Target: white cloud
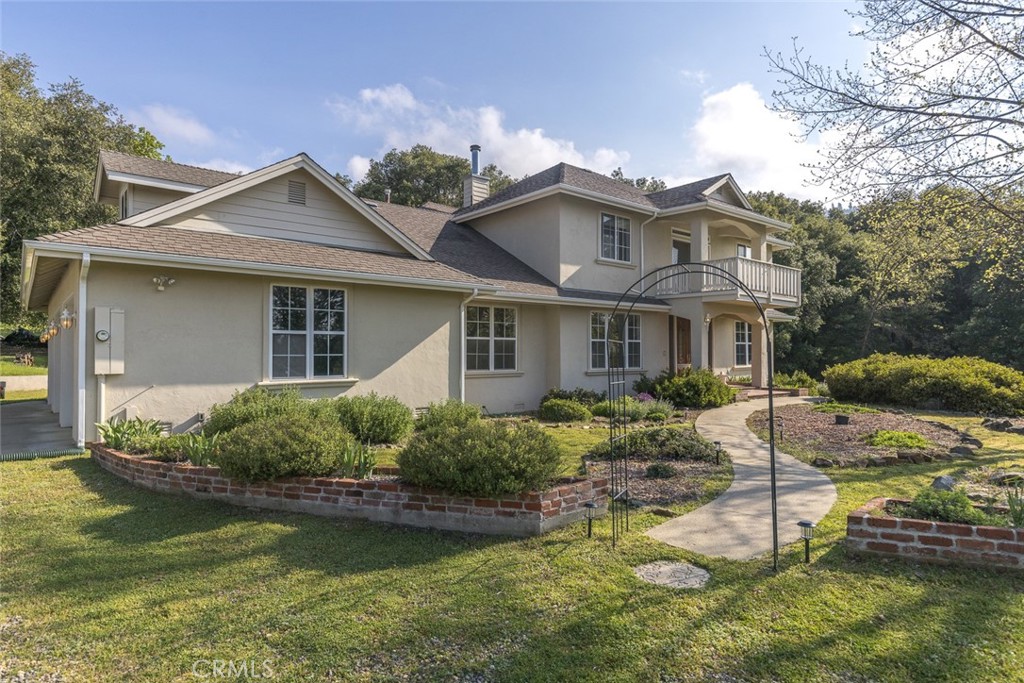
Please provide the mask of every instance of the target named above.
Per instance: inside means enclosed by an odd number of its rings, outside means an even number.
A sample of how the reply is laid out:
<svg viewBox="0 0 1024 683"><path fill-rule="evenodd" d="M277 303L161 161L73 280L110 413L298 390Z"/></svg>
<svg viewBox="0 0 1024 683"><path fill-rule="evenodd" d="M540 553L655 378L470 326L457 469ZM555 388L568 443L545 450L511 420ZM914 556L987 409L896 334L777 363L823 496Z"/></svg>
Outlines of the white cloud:
<svg viewBox="0 0 1024 683"><path fill-rule="evenodd" d="M441 152L466 156L470 144L481 144L484 164L493 162L508 174L519 176L534 173L561 162L582 166L606 174L629 161L628 152L601 147L589 153L578 149L573 141L550 136L541 128L506 128L503 112L493 106L473 108L421 101L403 84L395 84L381 88L361 90L356 98L334 97L326 104L343 122L353 125L362 132L380 136L383 140L382 153L393 147L401 149L420 143L428 145ZM348 170L354 179L360 179L369 165L366 157L354 156L348 161Z"/></svg>
<svg viewBox="0 0 1024 683"><path fill-rule="evenodd" d="M697 70L682 69L679 75L683 78L684 82L700 85L704 85L708 80L710 76L707 72L701 69Z"/></svg>
<svg viewBox="0 0 1024 683"><path fill-rule="evenodd" d="M730 171L744 190L778 191L797 198L824 200L836 194L826 188L810 185L811 173L805 165L817 161L818 143L800 139L801 129L798 123L769 110L763 98L750 83L740 83L725 90L708 94L703 98L699 115L689 132L693 160L679 176L666 178L670 185Z"/></svg>
<svg viewBox="0 0 1024 683"><path fill-rule="evenodd" d="M221 158L213 158L205 161L185 162L185 163L203 168L222 171L230 173L242 174L252 172L254 168L242 162Z"/></svg>
<svg viewBox="0 0 1024 683"><path fill-rule="evenodd" d="M196 145L210 145L216 141L216 137L212 130L205 125L189 112L162 104L143 105L140 112L129 112L128 117L151 131L162 141L181 142Z"/></svg>

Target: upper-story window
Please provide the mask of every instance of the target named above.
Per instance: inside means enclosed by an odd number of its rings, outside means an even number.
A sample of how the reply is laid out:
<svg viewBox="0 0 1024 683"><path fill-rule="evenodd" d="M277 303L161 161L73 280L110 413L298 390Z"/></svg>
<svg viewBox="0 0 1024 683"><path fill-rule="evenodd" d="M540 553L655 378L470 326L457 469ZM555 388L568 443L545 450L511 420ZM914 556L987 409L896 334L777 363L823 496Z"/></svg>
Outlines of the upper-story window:
<svg viewBox="0 0 1024 683"><path fill-rule="evenodd" d="M752 250L750 244L737 243L737 256L741 258L752 259Z"/></svg>
<svg viewBox="0 0 1024 683"><path fill-rule="evenodd" d="M516 370L517 348L517 324L516 309L511 307L467 306L466 313L466 371L512 371Z"/></svg>
<svg viewBox="0 0 1024 683"><path fill-rule="evenodd" d="M129 194L130 190L127 186L122 191L120 197L120 219L122 220L128 218L130 214L130 198Z"/></svg>
<svg viewBox="0 0 1024 683"><path fill-rule="evenodd" d="M601 249L600 254L603 259L613 260L627 263L631 262L630 239L631 235L629 219L611 214L601 213Z"/></svg>
<svg viewBox="0 0 1024 683"><path fill-rule="evenodd" d="M346 294L344 290L314 287L274 285L272 289L271 312L271 379L344 377L347 373L346 360Z"/></svg>

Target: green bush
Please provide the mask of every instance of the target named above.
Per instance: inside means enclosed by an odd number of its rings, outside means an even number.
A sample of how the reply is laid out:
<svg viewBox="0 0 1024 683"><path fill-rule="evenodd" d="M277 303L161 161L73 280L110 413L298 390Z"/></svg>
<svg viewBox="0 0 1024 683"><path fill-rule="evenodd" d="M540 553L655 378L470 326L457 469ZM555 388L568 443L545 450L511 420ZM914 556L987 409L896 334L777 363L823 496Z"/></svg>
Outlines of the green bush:
<svg viewBox="0 0 1024 683"><path fill-rule="evenodd" d="M415 420L415 431L429 431L435 429L440 429L464 427L475 422L480 419L480 410L472 404L464 403L456 399L449 399L442 402L430 404L425 412Z"/></svg>
<svg viewBox="0 0 1024 683"><path fill-rule="evenodd" d="M730 387L706 367L696 369L686 369L674 376L665 377L656 383L654 395L673 404L677 408L706 408L722 406L732 402L736 394L736 390Z"/></svg>
<svg viewBox="0 0 1024 683"><path fill-rule="evenodd" d="M663 422L667 420L668 416L663 412L657 411L653 411L646 414L644 418L646 420L654 422Z"/></svg>
<svg viewBox="0 0 1024 683"><path fill-rule="evenodd" d="M574 389L569 390L554 388L550 389L541 400L542 404L552 399L569 400L575 401L589 408L595 404L607 399L607 392L599 392L578 387Z"/></svg>
<svg viewBox="0 0 1024 683"><path fill-rule="evenodd" d="M797 370L791 374L776 372L773 378L775 388L782 388L793 389L804 388L809 390L810 395L817 395L818 391L819 383L807 373L801 370Z"/></svg>
<svg viewBox="0 0 1024 683"><path fill-rule="evenodd" d="M589 422L593 416L588 408L577 401L569 399L548 399L541 404L538 415L541 420L556 422Z"/></svg>
<svg viewBox="0 0 1024 683"><path fill-rule="evenodd" d="M677 473L674 467L667 463L663 462L654 462L647 466L645 473L645 477L651 479L665 479L674 477Z"/></svg>
<svg viewBox="0 0 1024 683"><path fill-rule="evenodd" d="M630 457L640 460L674 460L715 461L716 450L713 444L702 437L694 429L679 429L663 427L629 431L624 439ZM598 459L606 459L611 447L607 441L602 441L591 451L592 456Z"/></svg>
<svg viewBox="0 0 1024 683"><path fill-rule="evenodd" d="M418 432L398 455L397 461L403 480L415 485L445 490L451 493L472 496L491 497L540 489L555 478L560 468L560 456L554 440L534 423L513 424L478 420L463 426L440 426Z"/></svg>
<svg viewBox="0 0 1024 683"><path fill-rule="evenodd" d="M245 423L224 434L220 441L217 462L226 476L248 482L267 481L290 476L325 476L334 472L340 465L342 456L352 442L352 437L339 423L335 416L326 414L312 415L307 412L272 416L263 420Z"/></svg>
<svg viewBox="0 0 1024 683"><path fill-rule="evenodd" d="M115 420L107 423L97 424L98 432L102 441L110 448L117 450L126 450L132 441L151 436L155 437L162 434L163 427L157 420L137 418L130 420Z"/></svg>
<svg viewBox="0 0 1024 683"><path fill-rule="evenodd" d="M980 509L974 507L971 501L962 490L942 491L929 488L921 491L905 508L902 512L909 517L931 521L980 525L999 524Z"/></svg>
<svg viewBox="0 0 1024 683"><path fill-rule="evenodd" d="M411 410L395 397L382 397L372 392L366 396L339 397L334 404L342 425L348 429L360 442L372 444L390 444L399 442L413 430L413 416Z"/></svg>
<svg viewBox="0 0 1024 683"><path fill-rule="evenodd" d="M131 438L124 449L127 453L147 455L150 459L167 462L183 462L188 461L197 466L204 466L212 463L215 457L220 434L208 437L198 434L174 434L165 436L160 434L146 434Z"/></svg>
<svg viewBox="0 0 1024 683"><path fill-rule="evenodd" d="M1008 515L1012 526L1018 528L1024 528L1024 487L1016 486L1007 492L1007 497Z"/></svg>
<svg viewBox="0 0 1024 683"><path fill-rule="evenodd" d="M640 405L643 412L642 419L656 419L651 416L661 414L663 420L675 412L675 406L671 403L667 401L658 399L651 401L639 401Z"/></svg>
<svg viewBox="0 0 1024 683"><path fill-rule="evenodd" d="M340 457L336 475L346 478L364 479L370 476L376 465L376 456L371 449L362 443L354 441L347 444Z"/></svg>
<svg viewBox="0 0 1024 683"><path fill-rule="evenodd" d="M213 405L202 432L208 436L228 432L240 426L278 416L320 413L327 413L333 410L330 401L310 401L303 398L295 387L287 387L278 392L272 392L262 387L254 387L241 392L236 392L227 403Z"/></svg>
<svg viewBox="0 0 1024 683"><path fill-rule="evenodd" d="M865 406L828 401L817 405L812 408L812 411L827 414L879 414L879 410Z"/></svg>
<svg viewBox="0 0 1024 683"><path fill-rule="evenodd" d="M879 429L866 436L866 441L870 446L879 447L923 449L928 448L932 445L929 441L917 433L911 432L888 430L883 430Z"/></svg>
<svg viewBox="0 0 1024 683"><path fill-rule="evenodd" d="M1001 365L977 358L957 357L940 360L926 357L875 354L867 358L830 367L824 373L830 394L838 400L917 407L931 407L963 412L1009 415L1024 415L1024 373Z"/></svg>
<svg viewBox="0 0 1024 683"><path fill-rule="evenodd" d="M631 397L627 396L621 401L612 401L606 400L596 404L591 409L594 416L607 418L624 416L628 422L633 422L642 419L646 412L642 403Z"/></svg>

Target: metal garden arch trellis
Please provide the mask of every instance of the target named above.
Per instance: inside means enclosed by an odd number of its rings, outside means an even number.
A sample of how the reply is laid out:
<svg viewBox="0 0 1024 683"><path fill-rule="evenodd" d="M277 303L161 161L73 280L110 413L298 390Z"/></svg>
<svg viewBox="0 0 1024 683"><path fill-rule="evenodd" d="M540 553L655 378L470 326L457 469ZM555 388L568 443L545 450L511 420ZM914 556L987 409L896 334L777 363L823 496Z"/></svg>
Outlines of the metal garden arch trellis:
<svg viewBox="0 0 1024 683"><path fill-rule="evenodd" d="M619 297L611 314L605 319L605 366L608 372L608 399L610 403L609 436L609 463L611 494L610 505L612 520L612 543L614 548L620 536L629 530L629 519L628 428L628 420L625 415L627 392L626 380L628 316L632 313L636 305L649 291L660 283L683 273L720 278L740 289L756 307L765 327L767 341L768 373L770 487L773 546L773 567L777 572L779 555L776 471L774 394L774 365L772 337L766 311L749 287L735 275L718 266L701 262L676 264L658 268L637 280Z"/></svg>

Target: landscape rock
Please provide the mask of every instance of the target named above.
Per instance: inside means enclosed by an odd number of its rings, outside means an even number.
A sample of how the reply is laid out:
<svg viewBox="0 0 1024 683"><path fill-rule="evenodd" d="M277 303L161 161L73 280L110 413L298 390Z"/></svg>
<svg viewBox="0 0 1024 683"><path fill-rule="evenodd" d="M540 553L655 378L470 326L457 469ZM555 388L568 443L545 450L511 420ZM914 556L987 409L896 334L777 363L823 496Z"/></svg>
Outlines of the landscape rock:
<svg viewBox="0 0 1024 683"><path fill-rule="evenodd" d="M934 489L942 491L953 491L956 487L956 481L950 476L946 475L942 475L935 478L930 486Z"/></svg>
<svg viewBox="0 0 1024 683"><path fill-rule="evenodd" d="M965 445L959 445L953 447L949 449L949 453L953 455L965 457L974 457L974 449L969 446Z"/></svg>
<svg viewBox="0 0 1024 683"><path fill-rule="evenodd" d="M961 441L964 445L973 446L977 448L983 447L983 442L977 438L966 435L961 437Z"/></svg>
<svg viewBox="0 0 1024 683"><path fill-rule="evenodd" d="M919 464L924 461L921 453L914 451L898 451L896 457L900 460L906 461L915 464Z"/></svg>
<svg viewBox="0 0 1024 683"><path fill-rule="evenodd" d="M982 421L982 426L994 431L1005 431L1013 427L1013 423L1009 419L997 418L984 418Z"/></svg>
<svg viewBox="0 0 1024 683"><path fill-rule="evenodd" d="M1000 486L1015 486L1024 484L1024 472L1011 471L995 474L989 477L988 482Z"/></svg>
<svg viewBox="0 0 1024 683"><path fill-rule="evenodd" d="M659 507L651 509L650 512L655 515L668 518L673 518L678 515L672 511L668 509Z"/></svg>
<svg viewBox="0 0 1024 683"><path fill-rule="evenodd" d="M835 465L834 461L826 458L818 457L813 460L812 463L815 467L823 468L827 468L834 467Z"/></svg>
<svg viewBox="0 0 1024 683"><path fill-rule="evenodd" d="M1024 435L1024 426L1011 426L1005 430L1007 433L1019 435Z"/></svg>

